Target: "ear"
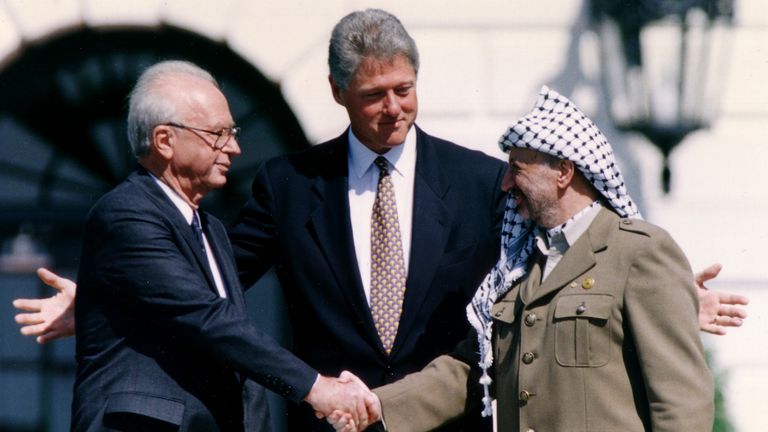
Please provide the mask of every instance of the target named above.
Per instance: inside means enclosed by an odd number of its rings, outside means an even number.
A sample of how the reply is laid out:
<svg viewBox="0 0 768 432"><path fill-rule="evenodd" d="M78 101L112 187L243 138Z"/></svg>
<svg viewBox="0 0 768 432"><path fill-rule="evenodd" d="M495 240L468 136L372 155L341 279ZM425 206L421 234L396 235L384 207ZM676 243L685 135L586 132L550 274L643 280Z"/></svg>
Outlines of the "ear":
<svg viewBox="0 0 768 432"><path fill-rule="evenodd" d="M556 167L558 174L557 182L558 188L563 189L567 188L572 182L574 178L576 169L575 165L572 161L568 160L559 160Z"/></svg>
<svg viewBox="0 0 768 432"><path fill-rule="evenodd" d="M174 145L176 141L176 134L172 127L164 125L157 125L152 131L150 147L150 152L154 152L164 160L172 160L174 153Z"/></svg>
<svg viewBox="0 0 768 432"><path fill-rule="evenodd" d="M331 75L329 73L328 78L334 100L340 105L345 106L345 104L341 95L342 91L341 87L337 84Z"/></svg>

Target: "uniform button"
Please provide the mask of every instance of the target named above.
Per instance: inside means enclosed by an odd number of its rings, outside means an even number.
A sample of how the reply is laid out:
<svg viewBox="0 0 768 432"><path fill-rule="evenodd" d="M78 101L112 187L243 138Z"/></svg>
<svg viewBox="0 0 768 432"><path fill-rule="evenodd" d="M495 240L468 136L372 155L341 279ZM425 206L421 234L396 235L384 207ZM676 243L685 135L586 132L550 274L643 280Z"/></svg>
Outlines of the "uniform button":
<svg viewBox="0 0 768 432"><path fill-rule="evenodd" d="M524 321L526 325L530 327L534 325L536 321L537 317L535 313L531 313L526 316Z"/></svg>
<svg viewBox="0 0 768 432"><path fill-rule="evenodd" d="M529 364L533 362L535 358L535 354L531 352L527 352L522 355L522 360L525 364Z"/></svg>
<svg viewBox="0 0 768 432"><path fill-rule="evenodd" d="M535 396L535 393L526 390L522 390L519 395L520 401L525 402L527 402L531 397Z"/></svg>
<svg viewBox="0 0 768 432"><path fill-rule="evenodd" d="M625 225L632 225L632 220L630 219L623 219L622 222Z"/></svg>

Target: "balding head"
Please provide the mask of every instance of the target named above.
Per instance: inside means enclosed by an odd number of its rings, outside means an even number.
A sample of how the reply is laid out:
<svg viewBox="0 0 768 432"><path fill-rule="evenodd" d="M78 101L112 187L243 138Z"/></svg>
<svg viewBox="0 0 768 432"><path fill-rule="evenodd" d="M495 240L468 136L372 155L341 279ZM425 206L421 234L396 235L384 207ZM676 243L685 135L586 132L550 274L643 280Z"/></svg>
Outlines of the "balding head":
<svg viewBox="0 0 768 432"><path fill-rule="evenodd" d="M177 121L179 112L178 100L175 96L179 95L179 84L177 80L180 77L189 77L205 81L218 88L216 80L206 71L190 62L182 61L163 61L148 68L141 74L130 95L129 110L127 122L128 139L135 157L140 157L148 154L151 142L151 137L154 127L160 124Z"/></svg>

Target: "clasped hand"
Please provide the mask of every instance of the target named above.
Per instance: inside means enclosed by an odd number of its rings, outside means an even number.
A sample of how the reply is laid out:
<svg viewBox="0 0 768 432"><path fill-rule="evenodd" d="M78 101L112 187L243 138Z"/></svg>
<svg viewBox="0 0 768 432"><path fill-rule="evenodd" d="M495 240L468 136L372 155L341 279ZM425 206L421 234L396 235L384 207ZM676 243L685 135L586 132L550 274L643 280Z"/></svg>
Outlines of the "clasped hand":
<svg viewBox="0 0 768 432"><path fill-rule="evenodd" d="M381 420L381 407L377 396L369 390L367 386L356 376L348 371L343 371L338 378L319 376L314 385L305 399L313 408L318 418L326 418L337 430L347 432L356 432L364 430L367 426Z"/></svg>

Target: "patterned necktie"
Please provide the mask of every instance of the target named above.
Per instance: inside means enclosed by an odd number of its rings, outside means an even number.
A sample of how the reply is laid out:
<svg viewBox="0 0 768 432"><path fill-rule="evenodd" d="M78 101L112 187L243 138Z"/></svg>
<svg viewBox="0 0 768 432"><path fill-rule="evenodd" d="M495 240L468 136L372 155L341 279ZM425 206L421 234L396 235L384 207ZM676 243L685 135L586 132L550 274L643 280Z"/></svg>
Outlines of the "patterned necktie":
<svg viewBox="0 0 768 432"><path fill-rule="evenodd" d="M193 217L191 222L191 226L196 235L196 237L202 250L203 256L206 256L205 245L203 238L203 233L198 215L196 211L193 212Z"/></svg>
<svg viewBox="0 0 768 432"><path fill-rule="evenodd" d="M392 183L386 159L380 156L374 161L380 172L376 197L373 208L371 223L371 272L370 299L372 316L378 333L387 354L391 351L397 333L405 290L406 276L403 251L395 197Z"/></svg>

